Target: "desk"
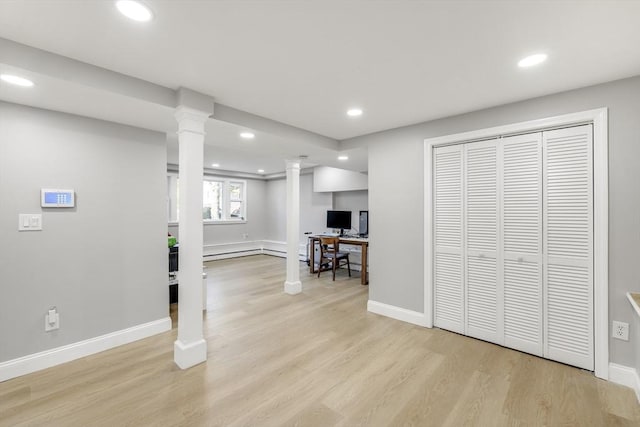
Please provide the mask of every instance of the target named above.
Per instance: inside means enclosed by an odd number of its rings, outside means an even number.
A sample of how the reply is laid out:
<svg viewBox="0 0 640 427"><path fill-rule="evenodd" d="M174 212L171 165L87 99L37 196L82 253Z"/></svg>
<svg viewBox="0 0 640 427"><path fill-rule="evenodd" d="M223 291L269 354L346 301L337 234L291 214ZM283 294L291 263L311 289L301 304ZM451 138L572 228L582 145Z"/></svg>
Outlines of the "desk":
<svg viewBox="0 0 640 427"><path fill-rule="evenodd" d="M339 237L339 244L359 246L361 247L362 260L361 263L361 285L368 285L367 266L368 239L362 238ZM318 245L322 236L309 236L309 255L310 273L313 274L319 272L315 267L315 245L317 241Z"/></svg>

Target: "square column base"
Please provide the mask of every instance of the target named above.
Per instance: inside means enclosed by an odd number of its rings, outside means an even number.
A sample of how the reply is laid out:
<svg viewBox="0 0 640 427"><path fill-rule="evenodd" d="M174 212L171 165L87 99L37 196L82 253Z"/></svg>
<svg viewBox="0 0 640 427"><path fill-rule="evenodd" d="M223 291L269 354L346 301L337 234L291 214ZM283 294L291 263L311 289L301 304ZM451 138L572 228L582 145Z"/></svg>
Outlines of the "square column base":
<svg viewBox="0 0 640 427"><path fill-rule="evenodd" d="M201 363L206 361L207 357L207 345L206 340L202 339L189 344L184 344L177 339L174 343L174 361L179 368L183 369L187 369Z"/></svg>
<svg viewBox="0 0 640 427"><path fill-rule="evenodd" d="M285 281L284 285L284 289L285 293L292 295L293 295L301 293L302 288L301 287L301 281L290 282L286 281Z"/></svg>

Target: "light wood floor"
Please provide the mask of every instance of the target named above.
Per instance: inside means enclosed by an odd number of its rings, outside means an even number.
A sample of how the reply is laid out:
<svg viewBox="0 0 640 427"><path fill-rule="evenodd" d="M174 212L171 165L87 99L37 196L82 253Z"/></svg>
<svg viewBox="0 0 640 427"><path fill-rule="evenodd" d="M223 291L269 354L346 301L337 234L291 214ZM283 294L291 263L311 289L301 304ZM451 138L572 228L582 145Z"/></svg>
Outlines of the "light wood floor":
<svg viewBox="0 0 640 427"><path fill-rule="evenodd" d="M209 263L209 310L204 321L209 353L208 362L182 372L173 364L174 331L0 384L0 426L36 425L57 426L241 426L350 426L355 425L378 426L502 426L640 426L640 408L632 390L596 379L591 373L437 329L429 330L366 312L368 292L356 273L351 280L341 270L333 283L328 272L318 281L301 265L303 293L294 297L283 293L285 260L264 255Z"/></svg>

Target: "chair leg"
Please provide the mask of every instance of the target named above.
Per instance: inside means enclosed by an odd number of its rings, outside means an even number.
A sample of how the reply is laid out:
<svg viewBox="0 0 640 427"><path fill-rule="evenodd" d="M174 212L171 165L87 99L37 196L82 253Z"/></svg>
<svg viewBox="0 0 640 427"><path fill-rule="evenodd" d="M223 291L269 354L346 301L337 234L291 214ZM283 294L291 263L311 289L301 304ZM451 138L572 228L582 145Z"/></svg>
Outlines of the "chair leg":
<svg viewBox="0 0 640 427"><path fill-rule="evenodd" d="M333 281L335 281L336 270L337 262L336 264L336 259L333 259L332 264Z"/></svg>
<svg viewBox="0 0 640 427"><path fill-rule="evenodd" d="M349 257L346 258L347 262L348 270L349 277L351 277L351 276L350 266Z"/></svg>

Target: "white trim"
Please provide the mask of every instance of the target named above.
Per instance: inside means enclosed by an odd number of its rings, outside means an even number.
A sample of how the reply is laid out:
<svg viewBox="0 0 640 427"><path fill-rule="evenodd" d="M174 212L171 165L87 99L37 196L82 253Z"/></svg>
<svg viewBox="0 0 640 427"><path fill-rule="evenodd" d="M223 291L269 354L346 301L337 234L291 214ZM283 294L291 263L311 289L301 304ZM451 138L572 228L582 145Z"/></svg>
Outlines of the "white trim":
<svg viewBox="0 0 640 427"><path fill-rule="evenodd" d="M0 363L0 382L58 365L107 350L171 330L171 317L161 319L74 343Z"/></svg>
<svg viewBox="0 0 640 427"><path fill-rule="evenodd" d="M640 377L636 369L629 367L613 363L609 363L609 381L628 387L632 388L635 392L637 398L640 404Z"/></svg>
<svg viewBox="0 0 640 427"><path fill-rule="evenodd" d="M174 341L174 361L178 367L184 370L201 363L206 362L207 358L207 343L203 338L191 343L185 344L178 340Z"/></svg>
<svg viewBox="0 0 640 427"><path fill-rule="evenodd" d="M262 252L263 254L286 258L287 254L287 243L283 241L264 240L262 243ZM306 244L300 244L298 249L299 261L307 261L306 248Z"/></svg>
<svg viewBox="0 0 640 427"><path fill-rule="evenodd" d="M423 313L418 312L386 304L371 300L369 300L367 304L367 309L369 312L406 322L420 326L427 326L427 319Z"/></svg>
<svg viewBox="0 0 640 427"><path fill-rule="evenodd" d="M207 220L203 219L203 225L223 225L242 224L246 224L248 220L238 220L234 219L224 220Z"/></svg>
<svg viewBox="0 0 640 427"><path fill-rule="evenodd" d="M433 259L434 255L433 248L433 234L434 230L433 225L433 148L435 144L428 143L429 139L425 139L424 144L424 191L425 195L424 200L424 237L423 241L424 245L424 291L423 289L425 326L431 328L433 327L434 312L433 311L433 279L432 275L433 269Z"/></svg>
<svg viewBox="0 0 640 427"><path fill-rule="evenodd" d="M285 281L284 286L284 292L290 295L295 295L301 293L302 290L301 281L295 281L293 282Z"/></svg>
<svg viewBox="0 0 640 427"><path fill-rule="evenodd" d="M264 240L262 242L262 246L263 252L272 255L286 257L286 242L282 241ZM306 249L305 251L305 257L306 255ZM304 251L304 246L303 249Z"/></svg>
<svg viewBox="0 0 640 427"><path fill-rule="evenodd" d="M251 255L262 254L262 249L263 241L258 240L256 241L245 241L235 242L216 244L204 245L203 250L203 260L208 261L222 259L233 258Z"/></svg>
<svg viewBox="0 0 640 427"><path fill-rule="evenodd" d="M264 240L257 240L253 241L245 241L216 244L204 245L203 250L203 260L208 261L262 254L286 258L286 242L282 241ZM307 262L307 252L306 244L302 243L298 247L299 261ZM355 257L361 257L361 251L345 246L345 250L350 252ZM355 271L361 271L361 264L356 260L351 262L351 268Z"/></svg>
<svg viewBox="0 0 640 427"><path fill-rule="evenodd" d="M254 241L243 241L204 245L203 250L203 260L206 261L241 257L253 255L264 254L286 258L286 242L281 241L263 240L256 240ZM299 261L306 261L306 244L299 244Z"/></svg>
<svg viewBox="0 0 640 427"><path fill-rule="evenodd" d="M608 232L609 222L608 215L609 211L608 158L608 111L605 107L598 110L591 110L593 126L593 180L594 214L593 218L594 232L593 264L594 292L594 338L595 376L607 380L609 376L609 315L608 311L609 301L609 292L608 275L609 239Z"/></svg>
<svg viewBox="0 0 640 427"><path fill-rule="evenodd" d="M499 126L460 133L425 139L424 142L432 146L448 145L487 139L499 136L506 136L518 134L534 132L540 130L547 130L553 128L598 122L600 126L605 125L604 129L600 127L598 129L599 137L607 137L606 127L607 123L607 107L597 109L534 120Z"/></svg>
<svg viewBox="0 0 640 427"><path fill-rule="evenodd" d="M438 146L481 140L493 137L532 132L545 129L591 123L593 124L594 198L594 312L595 376L607 380L609 376L608 301L609 297L608 289L608 108L601 108L581 112L546 118L426 139L424 141L424 159L425 163L424 186L425 193L424 204L424 252L425 256L424 269L424 308L426 320L425 326L431 327L433 323L433 270L432 261L433 257L432 178L432 150Z"/></svg>
<svg viewBox="0 0 640 427"><path fill-rule="evenodd" d="M226 259L234 258L238 258L247 256L258 255L263 254L263 250L257 249L256 250L252 250L232 252L228 253L203 255L203 261L210 261Z"/></svg>

